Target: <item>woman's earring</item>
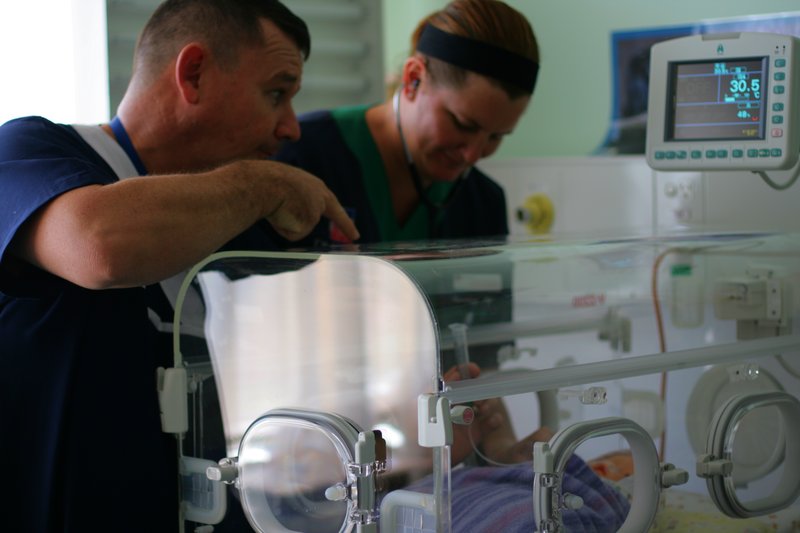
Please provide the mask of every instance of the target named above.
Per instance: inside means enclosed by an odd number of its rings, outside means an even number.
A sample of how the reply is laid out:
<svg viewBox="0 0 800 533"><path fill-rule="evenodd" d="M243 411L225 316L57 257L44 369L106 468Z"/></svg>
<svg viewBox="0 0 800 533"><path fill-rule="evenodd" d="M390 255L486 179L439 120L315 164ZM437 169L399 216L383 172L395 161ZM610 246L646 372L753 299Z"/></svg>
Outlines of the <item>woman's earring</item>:
<svg viewBox="0 0 800 533"><path fill-rule="evenodd" d="M416 79L412 81L407 90L407 96L411 98L413 98L420 84L420 79Z"/></svg>

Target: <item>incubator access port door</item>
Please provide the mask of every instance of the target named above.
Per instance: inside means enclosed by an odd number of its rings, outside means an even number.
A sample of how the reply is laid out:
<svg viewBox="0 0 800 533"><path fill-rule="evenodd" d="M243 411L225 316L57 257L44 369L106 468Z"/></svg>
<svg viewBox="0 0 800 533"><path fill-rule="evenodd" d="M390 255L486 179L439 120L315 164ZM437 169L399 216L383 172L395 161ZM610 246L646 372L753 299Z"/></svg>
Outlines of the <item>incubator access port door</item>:
<svg viewBox="0 0 800 533"><path fill-rule="evenodd" d="M302 409L273 409L254 422L247 430L241 441L237 458L222 460L218 469L209 469L209 477L235 483L239 490L242 506L249 522L256 531L267 533L297 533L304 532L331 533L355 531L377 532L377 476L386 469L386 446L379 432L363 431L352 421L339 415Z"/></svg>
<svg viewBox="0 0 800 533"><path fill-rule="evenodd" d="M737 395L751 396L768 392L785 392L784 387L774 374L762 365L745 362L737 364L714 366L703 372L690 394L685 415L687 434L695 457L707 453L707 442L714 417L724 405ZM785 423L777 409L759 409L740 419L736 431L736 445L730 456L730 461L735 467L730 479L735 487L746 487L766 477L782 465L785 453L784 430Z"/></svg>
<svg viewBox="0 0 800 533"><path fill-rule="evenodd" d="M800 495L800 478L797 474L800 469L800 427L797 423L800 418L800 400L785 392L775 391L733 396L718 409L709 429L706 452L697 459L697 475L706 479L708 490L716 506L725 514L734 518L746 518L765 515L788 508ZM747 415L764 416L771 410L777 411L780 422L779 441L774 448L782 452L782 474L770 494L745 502L737 493L738 484L734 481L737 469L736 452L736 440L743 420Z"/></svg>
<svg viewBox="0 0 800 533"><path fill-rule="evenodd" d="M538 521L538 529L544 533L557 533L565 531L562 521L562 510L580 508L583 504L580 497L562 491L562 482L567 463L580 444L589 439L618 434L626 440L630 447L635 468L633 491L635 495L628 516L618 531L631 533L649 530L657 511L662 487L685 483L688 476L686 472L669 465L661 465L653 442L647 431L631 420L620 417L608 417L601 419L577 423L560 430L547 442L536 443L534 449L534 473L533 495L534 513Z"/></svg>

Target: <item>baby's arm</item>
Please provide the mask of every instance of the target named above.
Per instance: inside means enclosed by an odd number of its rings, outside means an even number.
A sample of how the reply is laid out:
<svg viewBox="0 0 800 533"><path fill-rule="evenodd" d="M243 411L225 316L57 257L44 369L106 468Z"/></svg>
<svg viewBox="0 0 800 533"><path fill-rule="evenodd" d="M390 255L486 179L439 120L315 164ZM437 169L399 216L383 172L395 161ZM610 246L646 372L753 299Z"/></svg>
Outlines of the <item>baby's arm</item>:
<svg viewBox="0 0 800 533"><path fill-rule="evenodd" d="M499 397L477 402L473 405L476 417L470 426L454 425L454 440L451 451L452 464L459 464L473 452L473 446L479 446L484 456L497 463L508 464L532 461L533 444L538 441L548 441L554 433L544 426L523 439L518 441L511 425L510 418L504 404ZM462 379L458 367L452 367L443 376L446 382ZM477 378L481 369L473 363L468 363L466 367L470 378Z"/></svg>

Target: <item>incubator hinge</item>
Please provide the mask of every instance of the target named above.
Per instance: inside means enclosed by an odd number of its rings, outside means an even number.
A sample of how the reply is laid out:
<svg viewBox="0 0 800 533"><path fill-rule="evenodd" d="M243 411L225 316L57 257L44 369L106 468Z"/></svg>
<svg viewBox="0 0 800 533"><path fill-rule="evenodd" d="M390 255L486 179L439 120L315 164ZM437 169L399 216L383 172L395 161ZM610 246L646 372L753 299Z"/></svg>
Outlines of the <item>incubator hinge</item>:
<svg viewBox="0 0 800 533"><path fill-rule="evenodd" d="M355 444L355 462L350 465L350 473L357 477L350 490L355 506L350 512L349 521L357 526L357 532L364 533L377 531L377 525L379 518L379 507L377 495L377 474L383 472L386 466L386 459L385 455L386 446L380 431L364 431L359 433L358 440Z"/></svg>
<svg viewBox="0 0 800 533"><path fill-rule="evenodd" d="M357 531L365 533L376 531L378 521L380 516L377 495L377 484L376 475L387 470L386 449L385 442L381 435L380 431L360 432L354 450L355 460L347 463L348 482L335 484L325 490L325 497L330 501L349 501L348 524L356 526Z"/></svg>
<svg viewBox="0 0 800 533"><path fill-rule="evenodd" d="M560 524L555 520L549 519L539 521L539 531L542 533L558 533L562 530Z"/></svg>
<svg viewBox="0 0 800 533"><path fill-rule="evenodd" d="M352 463L348 463L347 468L349 473L356 477L362 478L371 476L374 474L385 472L386 468L385 462L376 461L368 464Z"/></svg>
<svg viewBox="0 0 800 533"><path fill-rule="evenodd" d="M560 476L556 474L542 474L541 479L541 487L549 489L560 487Z"/></svg>

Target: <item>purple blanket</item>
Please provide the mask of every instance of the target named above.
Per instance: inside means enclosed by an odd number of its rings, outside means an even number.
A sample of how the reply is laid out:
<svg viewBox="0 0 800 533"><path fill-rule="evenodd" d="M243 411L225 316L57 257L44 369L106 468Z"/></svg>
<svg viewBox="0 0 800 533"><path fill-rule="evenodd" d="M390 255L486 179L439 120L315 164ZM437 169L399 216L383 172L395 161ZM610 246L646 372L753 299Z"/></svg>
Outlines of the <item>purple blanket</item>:
<svg viewBox="0 0 800 533"><path fill-rule="evenodd" d="M533 475L532 466L528 463L506 467L463 467L452 471L452 530L456 533L523 532L528 533L536 530L536 520L533 514ZM562 491L580 496L585 503L579 510L563 510L562 517L564 526L567 532L587 532L610 533L618 530L627 516L629 504L625 497L595 474L581 458L573 455L568 462L562 485ZM432 489L432 478L428 477L410 486L409 490L430 493Z"/></svg>

